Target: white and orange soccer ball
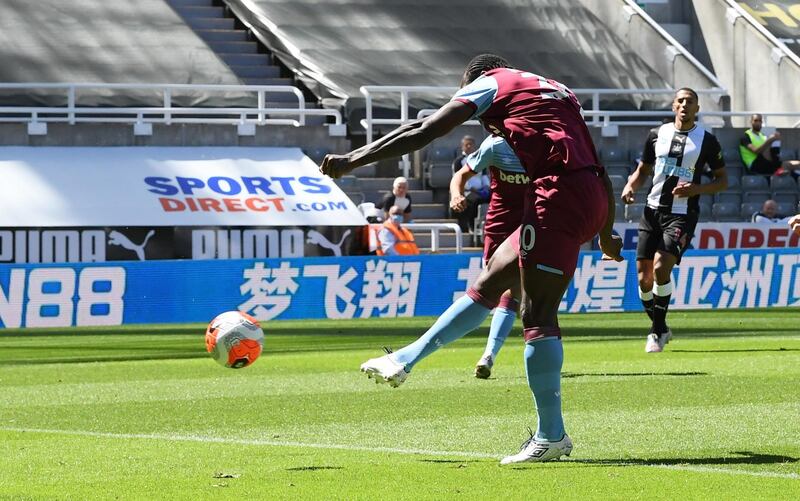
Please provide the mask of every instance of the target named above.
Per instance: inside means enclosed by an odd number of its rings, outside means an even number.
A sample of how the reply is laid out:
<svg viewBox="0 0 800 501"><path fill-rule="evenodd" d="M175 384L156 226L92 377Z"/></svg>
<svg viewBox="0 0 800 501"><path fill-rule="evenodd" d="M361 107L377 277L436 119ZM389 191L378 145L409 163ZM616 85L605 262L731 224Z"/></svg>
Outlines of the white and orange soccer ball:
<svg viewBox="0 0 800 501"><path fill-rule="evenodd" d="M259 357L262 351L264 333L258 321L250 315L237 311L228 311L217 316L209 324L205 334L206 348L214 360L225 367L237 369L249 366Z"/></svg>

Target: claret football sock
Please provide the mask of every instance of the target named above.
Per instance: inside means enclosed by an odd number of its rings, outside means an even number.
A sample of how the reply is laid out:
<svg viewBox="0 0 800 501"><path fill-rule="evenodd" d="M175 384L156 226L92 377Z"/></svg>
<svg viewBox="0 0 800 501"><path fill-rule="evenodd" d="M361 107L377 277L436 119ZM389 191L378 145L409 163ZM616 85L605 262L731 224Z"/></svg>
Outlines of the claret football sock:
<svg viewBox="0 0 800 501"><path fill-rule="evenodd" d="M653 320L653 313L654 301L653 296L654 296L652 291L644 291L639 288L639 296L643 305L644 309L651 321Z"/></svg>
<svg viewBox="0 0 800 501"><path fill-rule="evenodd" d="M406 371L410 371L415 364L438 349L462 337L476 328L486 319L491 309L484 305L477 302L465 294L450 306L437 320L432 327L417 340L405 347L394 352L391 356L397 362L405 365Z"/></svg>
<svg viewBox="0 0 800 501"><path fill-rule="evenodd" d="M538 416L538 425L535 437L542 440L553 441L558 441L562 439L565 433L561 408L561 392L560 383L563 360L563 348L560 338L554 337L548 337L528 342L524 352L526 375L535 403Z"/></svg>
<svg viewBox="0 0 800 501"><path fill-rule="evenodd" d="M498 354L509 334L513 326L519 305L519 301L513 298L503 297L495 310L493 315L484 356L491 356L494 361Z"/></svg>
<svg viewBox="0 0 800 501"><path fill-rule="evenodd" d="M668 329L666 322L666 317L673 289L672 282L661 285L657 284L654 289L654 302L652 332L659 334L665 333Z"/></svg>

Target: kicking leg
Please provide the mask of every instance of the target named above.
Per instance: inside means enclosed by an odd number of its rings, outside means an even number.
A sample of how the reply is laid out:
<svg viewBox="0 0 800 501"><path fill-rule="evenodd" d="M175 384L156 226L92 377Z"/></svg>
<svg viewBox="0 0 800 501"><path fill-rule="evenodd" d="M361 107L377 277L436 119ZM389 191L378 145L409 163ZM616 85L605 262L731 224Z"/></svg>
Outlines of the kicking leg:
<svg viewBox="0 0 800 501"><path fill-rule="evenodd" d="M509 288L509 282L519 281L518 268L518 256L515 248L508 239L498 249L467 293L450 306L437 320L432 327L417 340L391 354L368 361L361 365L361 370L367 373L369 377L375 377L377 382L388 382L393 386L399 386L405 379L413 367L423 359L438 349L462 337L479 326L497 304L503 292Z"/></svg>

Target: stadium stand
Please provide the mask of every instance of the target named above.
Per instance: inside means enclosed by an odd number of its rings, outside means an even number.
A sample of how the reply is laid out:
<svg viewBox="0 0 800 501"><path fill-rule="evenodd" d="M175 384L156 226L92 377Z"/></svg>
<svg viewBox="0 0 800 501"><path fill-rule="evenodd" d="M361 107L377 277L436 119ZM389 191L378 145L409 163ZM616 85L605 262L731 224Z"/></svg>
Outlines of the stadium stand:
<svg viewBox="0 0 800 501"><path fill-rule="evenodd" d="M702 88L717 86L711 74L694 61L676 66L664 55L669 44L648 21L635 26L636 33L649 32L651 41L659 41L653 50L660 51L658 58L642 57L640 45L619 35L631 35L619 27L628 21L623 9L596 8L592 1L566 2L555 0L536 0L536 8L520 9L517 1L497 0L487 3L453 5L432 0L384 2L373 0L358 3L358 10L346 3L333 11L319 8L319 3L312 0L281 1L277 0L226 0L227 4L279 58L302 77L313 81L308 84L318 96L345 99L360 97L359 88L364 85L429 85L454 86L460 79L464 65L474 54L486 51L489 39L493 51L503 54L518 67L529 68L574 87L627 88L671 87L681 81ZM474 20L485 17L490 9L493 23L475 26ZM523 39L536 39L536 44L518 44ZM605 22L600 16L614 16ZM504 26L499 32L493 27Z"/></svg>
<svg viewBox="0 0 800 501"><path fill-rule="evenodd" d="M779 19L782 14L791 21L791 16L783 10L783 6L773 4L772 14L759 15L768 11L763 1L707 0L692 3L716 75L729 92L732 109L749 110L784 110L788 108L797 111L796 103L800 103L800 88L795 83L800 80L800 57L777 38L785 36L784 27L797 39L800 31L794 21L790 24L782 23ZM775 117L772 126L792 127L799 117ZM746 118L742 117L735 123L740 126L746 126ZM735 50L735 57L731 57L731 48L740 48Z"/></svg>
<svg viewBox="0 0 800 501"><path fill-rule="evenodd" d="M0 30L3 34L0 82L8 83L49 82L241 84L242 83L226 64L218 58L205 42L190 29L181 17L162 0L143 0L135 2L108 2L101 0L78 0L67 2L48 0L29 2L21 0L10 0L0 3ZM78 101L85 106L107 105L122 106L160 103L159 96L151 92L117 92L106 90L101 93L82 93ZM23 91L0 91L0 103L17 105L63 105L67 101L65 95L42 89L30 89ZM190 94L174 96L175 102L188 105L230 105L231 101L245 97L234 93L223 96L194 91Z"/></svg>
<svg viewBox="0 0 800 501"><path fill-rule="evenodd" d="M473 30L456 40L446 34L472 24L472 20L489 6L466 4L457 9L431 1L359 2L359 8L342 8L333 13L311 0L280 2L276 0L151 0L113 5L99 0L80 0L66 4L50 0L33 4L14 0L0 4L1 23L10 42L3 47L11 64L0 67L0 80L11 83L54 82L237 84L286 85L300 80L317 94L302 89L310 107L319 99L330 104L349 98L356 106L360 101L359 87L370 84L455 86L468 57L484 50L488 32ZM493 14L510 28L500 36L492 32L492 50L575 87L606 87L609 92L590 97L585 104L609 110L664 110L669 93L615 95L613 88L666 88L681 84L715 87L717 80L703 77L704 67L677 50L675 68L665 70L664 61L640 52L644 40L649 50L664 51L670 39L659 32L664 29L695 50L703 63L714 60L713 50L706 53L702 26L693 24L694 35L686 38L679 24L692 21L665 14L660 28L647 14L658 18L660 6L647 4L643 12L632 6L627 18L608 5L631 6L630 0L536 1L535 15L520 11L512 0L490 1ZM0 124L0 143L11 145L300 145L316 163L327 153L346 151L363 131L355 113L350 115L349 138L333 138L317 125L326 118L309 119L303 128L277 126L238 134L229 126L153 124L152 137L130 136L130 126L84 124L67 133L67 125L51 124L46 137L27 134L16 125ZM466 126L411 158L415 200L426 206L415 216L424 221L447 221L447 191L456 141L466 132L479 137L485 133L475 126ZM727 125L713 129L722 144L731 186L713 202L755 203L771 196L784 205L796 205L799 189L792 178L747 176L739 157L738 142L742 128ZM617 121L623 125L612 137L592 128L602 160L611 175L617 197L639 155L643 138L656 119L631 116ZM109 88L78 91L76 98L83 106L158 106L164 102L160 91ZM237 90L212 93L199 87L172 95L173 105L201 107L231 106L254 102L254 95ZM397 161L363 167L356 172L360 185L340 181L355 201L380 199L381 191L368 186L371 177L379 183L398 174ZM64 90L30 89L0 91L0 99L15 106L66 103ZM796 156L794 145L800 143L799 130L783 129L785 158ZM518 33L537 36L537 51L518 49ZM722 106L716 95L701 94L702 109L708 113ZM450 94L433 92L420 97L418 104L439 104ZM296 97L289 93L267 97L265 105L284 105ZM700 205L702 213L714 218L711 198ZM373 116L398 116L397 112L376 107ZM636 204L646 203L646 189L636 193ZM427 13L423 24L413 12L422 8ZM751 185L748 177L760 178L767 184ZM16 60L36 63L11 69ZM59 13L41 22L43 11ZM417 108L410 106L408 117L413 118ZM358 13L365 9L370 13L369 19ZM617 219L626 219L626 214L620 210ZM594 43L576 43L575 37ZM694 10L684 7L669 12Z"/></svg>

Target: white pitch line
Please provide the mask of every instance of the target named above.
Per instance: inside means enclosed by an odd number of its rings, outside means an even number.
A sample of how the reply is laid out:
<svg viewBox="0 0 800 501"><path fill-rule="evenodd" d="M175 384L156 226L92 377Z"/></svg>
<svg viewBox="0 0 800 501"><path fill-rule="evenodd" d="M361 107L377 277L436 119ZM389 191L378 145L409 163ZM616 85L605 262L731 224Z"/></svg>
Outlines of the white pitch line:
<svg viewBox="0 0 800 501"><path fill-rule="evenodd" d="M370 452L380 452L402 454L413 454L433 456L482 458L491 459L501 459L499 455L469 451L447 451L407 448L378 447L340 444L328 444L288 441L245 439L191 435L157 434L140 434L101 432L82 430L68 430L13 427L0 427L0 431L23 433L33 433L102 438L160 440L182 442L232 444L258 446L291 447ZM800 480L800 474L762 471L752 471L703 466L659 464L644 465L628 464L620 464L625 467L638 466L704 473L714 473L771 478L779 478ZM585 463L592 464L588 461L580 461Z"/></svg>
<svg viewBox="0 0 800 501"><path fill-rule="evenodd" d="M39 429L32 428L0 427L0 431L51 434L105 438L132 439L144 439L189 442L230 444L260 446L292 447L373 452L382 452L404 454L415 454L437 456L462 456L480 458L498 459L502 456L485 453L458 451L445 451L405 448L377 447L341 444L331 444L253 439L243 439L189 435L157 434L137 434L102 432L78 430Z"/></svg>

